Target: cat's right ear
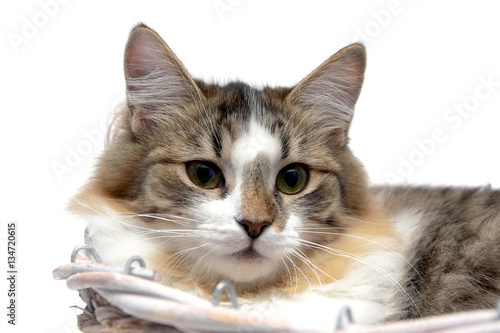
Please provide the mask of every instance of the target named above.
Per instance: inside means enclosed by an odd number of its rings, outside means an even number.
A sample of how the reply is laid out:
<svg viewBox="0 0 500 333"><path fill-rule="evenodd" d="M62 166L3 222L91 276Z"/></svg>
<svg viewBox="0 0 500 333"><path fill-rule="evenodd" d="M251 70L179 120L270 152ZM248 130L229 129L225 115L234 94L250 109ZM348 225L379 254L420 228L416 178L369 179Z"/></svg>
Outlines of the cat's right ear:
<svg viewBox="0 0 500 333"><path fill-rule="evenodd" d="M124 58L124 68L127 92L127 101L131 116L131 127L134 132L140 132L152 130L163 115L182 113L185 106L191 102L201 102L202 96L196 84L177 57L157 33L143 24L138 24L131 32L126 46Z"/></svg>
<svg viewBox="0 0 500 333"><path fill-rule="evenodd" d="M360 93L364 77L364 73L366 66L366 53L363 45L356 43L344 48L332 56L299 83L290 93L288 97L289 102L301 109L314 124L318 131L323 130L329 141L336 145L345 145L348 140L348 132L353 116L354 108Z"/></svg>

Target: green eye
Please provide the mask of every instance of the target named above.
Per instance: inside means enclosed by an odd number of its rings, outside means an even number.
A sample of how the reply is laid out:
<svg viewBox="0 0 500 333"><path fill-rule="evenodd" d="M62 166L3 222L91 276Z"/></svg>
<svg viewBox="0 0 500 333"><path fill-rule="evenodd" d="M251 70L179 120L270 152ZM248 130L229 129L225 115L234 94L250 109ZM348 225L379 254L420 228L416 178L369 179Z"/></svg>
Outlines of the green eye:
<svg viewBox="0 0 500 333"><path fill-rule="evenodd" d="M278 189L283 193L291 195L296 194L303 190L307 184L308 178L308 173L307 169L303 166L299 164L291 164L281 170L278 175L276 181Z"/></svg>
<svg viewBox="0 0 500 333"><path fill-rule="evenodd" d="M204 189L213 189L222 186L223 180L222 173L220 169L214 164L209 162L203 161L194 161L190 162L186 165L187 173L191 181L196 185Z"/></svg>

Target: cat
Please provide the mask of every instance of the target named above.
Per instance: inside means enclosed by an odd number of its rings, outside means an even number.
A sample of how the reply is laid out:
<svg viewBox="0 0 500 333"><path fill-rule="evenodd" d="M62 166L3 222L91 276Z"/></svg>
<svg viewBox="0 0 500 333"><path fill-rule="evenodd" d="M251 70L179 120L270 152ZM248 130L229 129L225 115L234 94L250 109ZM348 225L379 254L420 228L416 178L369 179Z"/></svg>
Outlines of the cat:
<svg viewBox="0 0 500 333"><path fill-rule="evenodd" d="M113 132L113 141L100 157L93 176L71 203L71 210L84 217L88 224L87 242L95 247L105 262L121 264L132 255L141 255L149 266L161 272L165 283L207 299L219 281L229 281L234 285L243 308L264 313L318 320L330 326L335 320L335 311L346 305L350 306L355 322L367 324L494 307L500 299L500 191L484 188L473 189L409 187L370 187L363 166L349 149L349 128L362 86L366 64L366 53L363 45L355 43L340 50L293 87L257 89L238 81L220 85L193 79L173 52L155 31L140 23L131 32L125 49L124 64L127 99Z"/></svg>

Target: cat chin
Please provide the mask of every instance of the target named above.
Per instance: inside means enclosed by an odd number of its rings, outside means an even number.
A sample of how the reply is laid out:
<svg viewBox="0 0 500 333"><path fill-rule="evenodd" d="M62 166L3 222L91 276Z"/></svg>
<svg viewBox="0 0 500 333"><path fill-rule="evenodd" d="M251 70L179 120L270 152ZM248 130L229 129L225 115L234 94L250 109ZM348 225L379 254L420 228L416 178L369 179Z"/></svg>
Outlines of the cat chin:
<svg viewBox="0 0 500 333"><path fill-rule="evenodd" d="M269 279L277 273L277 263L271 259L258 256L243 256L240 254L227 256L213 262L219 263L211 268L214 269L224 278L230 281L245 283Z"/></svg>

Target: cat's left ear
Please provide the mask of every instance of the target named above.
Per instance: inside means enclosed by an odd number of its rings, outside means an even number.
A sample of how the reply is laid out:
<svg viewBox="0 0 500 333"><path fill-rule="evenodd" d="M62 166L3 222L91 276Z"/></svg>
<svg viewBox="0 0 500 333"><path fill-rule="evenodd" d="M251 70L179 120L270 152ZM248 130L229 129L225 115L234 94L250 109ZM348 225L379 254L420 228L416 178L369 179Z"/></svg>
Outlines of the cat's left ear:
<svg viewBox="0 0 500 333"><path fill-rule="evenodd" d="M127 101L131 115L131 125L133 131L139 133L154 129L155 125L162 116L171 114L178 119L184 115L184 108L191 103L201 103L204 98L196 84L174 53L156 32L143 24L139 24L131 31L125 51L124 60L124 67L127 90Z"/></svg>
<svg viewBox="0 0 500 333"><path fill-rule="evenodd" d="M348 131L353 117L354 109L362 87L366 65L366 53L363 45L356 43L344 48L332 56L299 83L288 95L288 99L291 104L306 112L306 117L322 128L327 130L332 141L340 145L346 144L348 140Z"/></svg>

